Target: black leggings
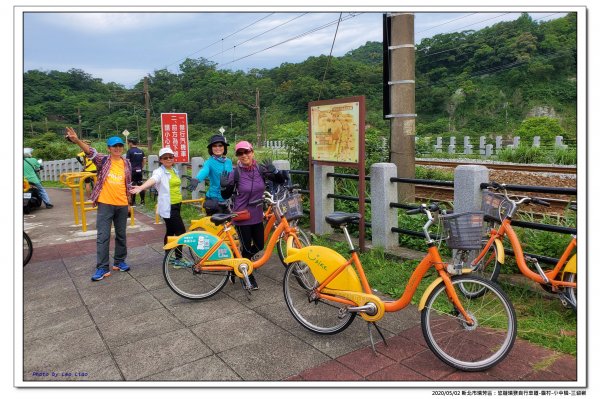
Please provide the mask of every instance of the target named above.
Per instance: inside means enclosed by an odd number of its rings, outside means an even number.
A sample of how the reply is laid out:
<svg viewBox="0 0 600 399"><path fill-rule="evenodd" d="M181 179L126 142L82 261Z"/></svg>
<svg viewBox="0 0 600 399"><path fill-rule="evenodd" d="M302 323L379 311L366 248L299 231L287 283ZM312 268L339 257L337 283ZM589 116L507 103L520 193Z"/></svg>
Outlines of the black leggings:
<svg viewBox="0 0 600 399"><path fill-rule="evenodd" d="M166 232L164 238L164 244L167 245L167 236L178 236L185 233L186 229L180 214L181 207L181 203L176 204L171 204L170 218L163 218L166 228ZM181 254L177 254L177 258L180 258Z"/></svg>
<svg viewBox="0 0 600 399"><path fill-rule="evenodd" d="M236 226L241 244L241 250L242 257L249 259L264 248L264 227L262 222L256 224L250 225Z"/></svg>

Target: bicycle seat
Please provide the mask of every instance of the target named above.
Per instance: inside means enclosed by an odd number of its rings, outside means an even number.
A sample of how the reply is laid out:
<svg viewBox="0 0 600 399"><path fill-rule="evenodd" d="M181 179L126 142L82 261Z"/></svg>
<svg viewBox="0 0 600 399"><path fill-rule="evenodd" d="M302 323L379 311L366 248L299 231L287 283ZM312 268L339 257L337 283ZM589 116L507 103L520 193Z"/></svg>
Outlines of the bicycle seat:
<svg viewBox="0 0 600 399"><path fill-rule="evenodd" d="M215 214L211 216L210 221L217 226L225 223L229 221L234 218L237 214Z"/></svg>
<svg viewBox="0 0 600 399"><path fill-rule="evenodd" d="M359 220L362 216L361 214L357 213L335 212L325 217L325 221L333 227L340 227L349 223Z"/></svg>

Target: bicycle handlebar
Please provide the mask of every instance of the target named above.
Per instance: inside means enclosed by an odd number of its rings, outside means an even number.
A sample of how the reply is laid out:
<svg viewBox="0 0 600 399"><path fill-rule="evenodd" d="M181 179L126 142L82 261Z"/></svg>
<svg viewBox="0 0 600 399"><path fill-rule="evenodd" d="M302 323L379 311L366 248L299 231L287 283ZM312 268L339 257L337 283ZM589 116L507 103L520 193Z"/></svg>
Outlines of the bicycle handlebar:
<svg viewBox="0 0 600 399"><path fill-rule="evenodd" d="M516 207L522 204L526 204L531 203L548 207L550 206L550 203L539 198L533 197L524 197L519 200L512 200L509 196L506 188L506 184L502 184L495 182L491 182L488 184L488 188L497 191L503 191L502 195Z"/></svg>

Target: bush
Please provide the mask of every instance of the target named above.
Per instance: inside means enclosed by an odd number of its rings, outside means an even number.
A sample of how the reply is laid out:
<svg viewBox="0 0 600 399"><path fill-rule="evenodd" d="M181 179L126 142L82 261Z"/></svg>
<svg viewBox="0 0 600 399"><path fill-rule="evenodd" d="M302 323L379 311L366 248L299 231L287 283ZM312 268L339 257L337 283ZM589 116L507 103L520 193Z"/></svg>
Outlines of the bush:
<svg viewBox="0 0 600 399"><path fill-rule="evenodd" d="M535 136L539 136L543 142L554 142L556 136L565 136L565 131L560 125L557 119L546 117L534 117L532 118L525 119L515 133L515 136L519 136L523 140L532 141Z"/></svg>

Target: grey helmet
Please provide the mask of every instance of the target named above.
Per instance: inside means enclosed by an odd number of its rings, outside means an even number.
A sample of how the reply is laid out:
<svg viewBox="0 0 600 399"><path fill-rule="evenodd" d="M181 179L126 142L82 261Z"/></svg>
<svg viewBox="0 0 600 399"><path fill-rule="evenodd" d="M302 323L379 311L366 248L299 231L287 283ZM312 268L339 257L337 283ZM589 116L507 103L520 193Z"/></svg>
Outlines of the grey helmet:
<svg viewBox="0 0 600 399"><path fill-rule="evenodd" d="M208 152L212 157L213 154L212 149L212 145L216 143L220 142L224 144L224 151L223 155L227 155L227 149L229 144L227 142L225 136L224 136L220 134L216 134L211 137L207 146Z"/></svg>

